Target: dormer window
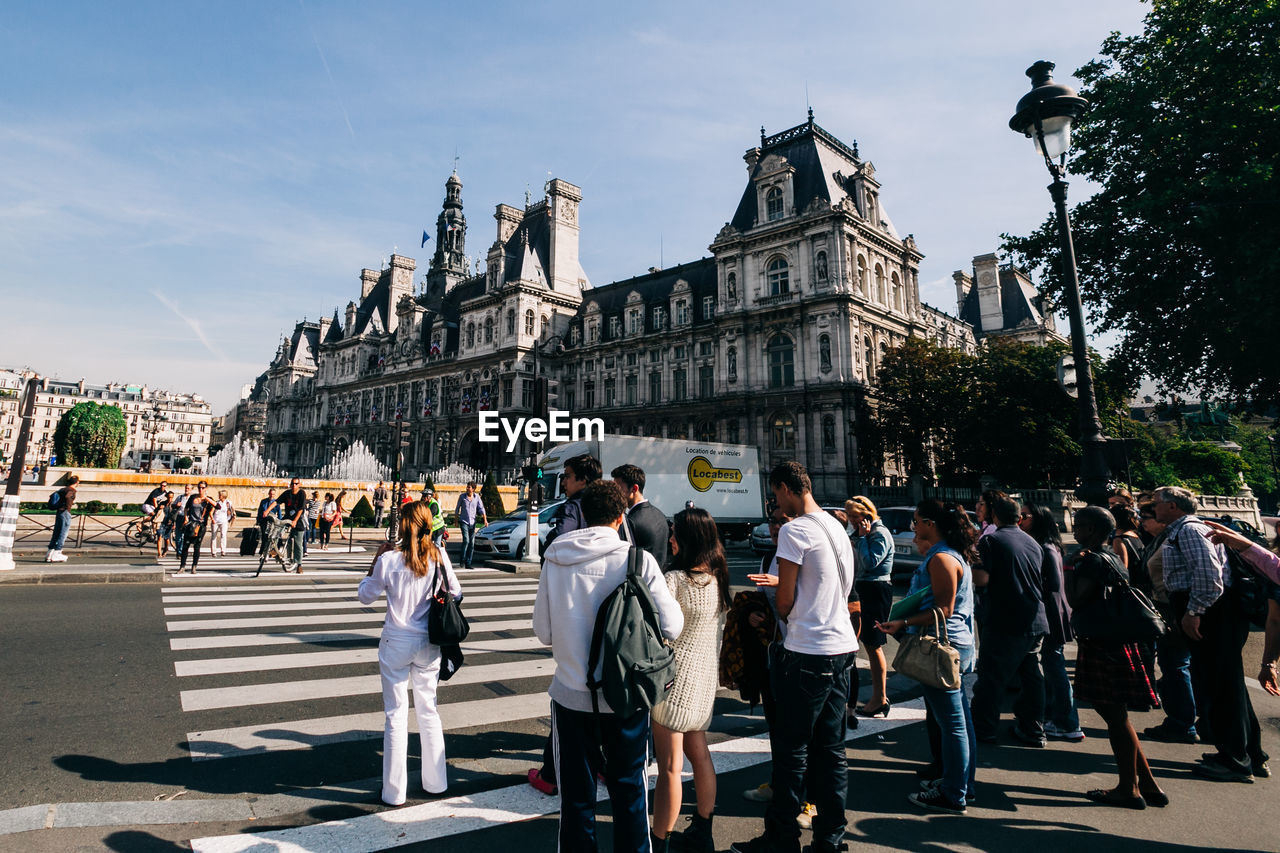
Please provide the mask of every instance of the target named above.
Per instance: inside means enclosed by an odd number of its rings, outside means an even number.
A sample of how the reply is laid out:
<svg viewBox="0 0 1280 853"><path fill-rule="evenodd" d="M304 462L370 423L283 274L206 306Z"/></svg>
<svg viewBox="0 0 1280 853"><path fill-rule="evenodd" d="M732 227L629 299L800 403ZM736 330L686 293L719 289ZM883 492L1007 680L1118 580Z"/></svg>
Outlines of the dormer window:
<svg viewBox="0 0 1280 853"><path fill-rule="evenodd" d="M632 336L637 336L643 333L643 315L641 310L637 309L633 309L628 314L628 334Z"/></svg>
<svg viewBox="0 0 1280 853"><path fill-rule="evenodd" d="M615 316L609 318L609 332L611 339L615 340L620 338L622 325L620 317Z"/></svg>
<svg viewBox="0 0 1280 853"><path fill-rule="evenodd" d="M703 298L703 319L710 319L714 317L715 309L715 297L710 295Z"/></svg>
<svg viewBox="0 0 1280 853"><path fill-rule="evenodd" d="M675 325L682 326L689 324L689 313L688 302L683 299L678 299L675 304Z"/></svg>
<svg viewBox="0 0 1280 853"><path fill-rule="evenodd" d="M662 331L665 327L666 314L664 308L661 306L655 306L653 309L653 326L655 331Z"/></svg>
<svg viewBox="0 0 1280 853"><path fill-rule="evenodd" d="M783 194L781 189L775 186L768 189L766 193L766 219L771 222L779 220L783 217Z"/></svg>

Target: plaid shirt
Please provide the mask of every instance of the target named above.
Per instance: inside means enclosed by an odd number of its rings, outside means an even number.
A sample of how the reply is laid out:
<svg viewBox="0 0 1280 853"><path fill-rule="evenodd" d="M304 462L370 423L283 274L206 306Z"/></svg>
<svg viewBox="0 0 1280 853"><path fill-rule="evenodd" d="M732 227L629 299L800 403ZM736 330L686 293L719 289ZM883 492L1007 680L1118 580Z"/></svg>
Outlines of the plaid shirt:
<svg viewBox="0 0 1280 853"><path fill-rule="evenodd" d="M1162 554L1165 586L1171 592L1189 592L1188 614L1201 615L1220 598L1229 579L1226 570L1226 557L1222 546L1211 543L1207 538L1210 529L1195 515L1186 515L1171 523L1166 530L1166 542Z"/></svg>

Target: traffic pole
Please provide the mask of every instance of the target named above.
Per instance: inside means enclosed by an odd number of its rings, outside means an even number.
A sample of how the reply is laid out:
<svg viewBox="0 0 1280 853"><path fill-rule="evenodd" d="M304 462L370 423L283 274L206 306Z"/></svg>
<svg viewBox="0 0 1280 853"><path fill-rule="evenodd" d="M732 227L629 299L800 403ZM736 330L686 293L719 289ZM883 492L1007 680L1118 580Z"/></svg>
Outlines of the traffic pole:
<svg viewBox="0 0 1280 853"><path fill-rule="evenodd" d="M24 395L19 407L20 417L19 433L3 499L0 503L0 571L14 570L13 549L19 517L21 485L27 447L32 427L38 377L28 377L25 387Z"/></svg>

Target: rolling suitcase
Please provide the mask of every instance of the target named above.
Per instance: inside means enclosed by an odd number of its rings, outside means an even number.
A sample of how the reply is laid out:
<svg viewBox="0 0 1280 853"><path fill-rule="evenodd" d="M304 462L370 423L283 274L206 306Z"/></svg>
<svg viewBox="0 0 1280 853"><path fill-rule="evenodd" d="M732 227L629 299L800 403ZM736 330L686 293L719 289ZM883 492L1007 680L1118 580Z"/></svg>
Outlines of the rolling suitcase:
<svg viewBox="0 0 1280 853"><path fill-rule="evenodd" d="M245 529L241 534L241 541L239 550L240 556L251 556L257 553L260 537L260 531L258 527L254 526Z"/></svg>

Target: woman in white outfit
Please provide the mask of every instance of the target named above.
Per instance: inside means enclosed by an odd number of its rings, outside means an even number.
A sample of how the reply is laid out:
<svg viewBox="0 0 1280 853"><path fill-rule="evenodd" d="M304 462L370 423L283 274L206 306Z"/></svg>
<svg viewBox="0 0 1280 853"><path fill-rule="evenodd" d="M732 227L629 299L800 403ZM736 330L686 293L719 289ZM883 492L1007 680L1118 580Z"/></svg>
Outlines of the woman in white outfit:
<svg viewBox="0 0 1280 853"><path fill-rule="evenodd" d="M684 627L673 645L677 667L675 682L664 701L653 707L651 716L659 773L654 799L652 833L653 850L682 849L688 851L715 851L711 828L716 796L716 776L706 739L719 680L718 663L725 616L730 603L730 586L726 560L713 517L703 508L686 508L674 517L670 564L664 578L684 617ZM697 806L687 831L671 837L681 807L683 763L686 755L692 764Z"/></svg>
<svg viewBox="0 0 1280 853"><path fill-rule="evenodd" d="M234 517L234 509L228 498L228 491L220 490L212 517L212 535L210 541L210 556L226 556L226 540L231 521Z"/></svg>
<svg viewBox="0 0 1280 853"><path fill-rule="evenodd" d="M445 552L431 542L432 514L424 502L407 503L402 512L398 551L391 543L384 543L366 578L361 582L356 595L362 604L369 605L385 593L388 599L387 613L379 646L379 659L385 715L382 801L395 807L406 802L407 784L408 716L408 685L412 682L422 751L422 786L428 794L439 794L447 789L446 764L442 726L437 712L436 696L441 660L440 648L428 641L427 618L433 594L443 585L459 598L462 592Z"/></svg>

